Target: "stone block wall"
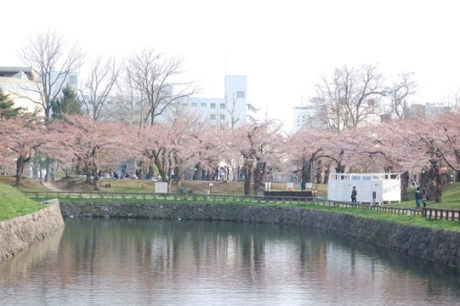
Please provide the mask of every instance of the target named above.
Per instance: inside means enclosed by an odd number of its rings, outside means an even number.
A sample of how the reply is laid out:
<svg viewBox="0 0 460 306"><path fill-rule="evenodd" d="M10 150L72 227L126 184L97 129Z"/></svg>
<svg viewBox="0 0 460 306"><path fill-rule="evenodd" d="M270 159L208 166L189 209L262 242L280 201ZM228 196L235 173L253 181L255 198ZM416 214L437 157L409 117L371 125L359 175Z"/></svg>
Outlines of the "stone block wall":
<svg viewBox="0 0 460 306"><path fill-rule="evenodd" d="M194 220L232 221L237 222L253 222L319 228L389 248L397 251L460 268L460 232L447 231L404 225L391 222L377 221L351 215L303 208L295 208L278 206L222 204L189 204L185 203L177 204L170 203L160 204L146 204L94 203L90 202L84 203L74 203L62 202L61 209L63 216L86 217L148 218Z"/></svg>
<svg viewBox="0 0 460 306"><path fill-rule="evenodd" d="M11 258L18 254L32 245L42 240L64 226L64 222L58 200L50 201L49 206L35 213L0 222L0 263Z"/></svg>

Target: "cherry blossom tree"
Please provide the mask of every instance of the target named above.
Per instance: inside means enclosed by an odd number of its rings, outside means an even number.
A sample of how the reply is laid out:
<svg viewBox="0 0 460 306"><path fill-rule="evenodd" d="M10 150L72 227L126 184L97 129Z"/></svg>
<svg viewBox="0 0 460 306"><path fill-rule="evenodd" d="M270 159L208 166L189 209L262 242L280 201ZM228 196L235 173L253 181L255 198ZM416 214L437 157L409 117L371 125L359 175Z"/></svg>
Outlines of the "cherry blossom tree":
<svg viewBox="0 0 460 306"><path fill-rule="evenodd" d="M258 195L260 189L264 187L263 180L266 173L268 165L274 168L281 167L282 163L281 158L283 154L283 149L284 139L281 133L282 129L282 124L274 120L267 119L261 122L245 124L235 129L223 130L227 133L225 142L230 147L241 155L243 159L243 165L242 170L245 176L244 189L244 195L250 195L250 184L252 179L254 180L253 189L254 195Z"/></svg>
<svg viewBox="0 0 460 306"><path fill-rule="evenodd" d="M425 173L422 175L423 183L426 187L429 196L434 198L436 202L441 202L443 186L445 183L443 169L447 166L456 171L460 171L460 155L459 136L460 130L459 117L460 119L458 108L452 111L432 118L426 118L422 120L411 121L412 125L410 141L415 149L423 153L425 164Z"/></svg>
<svg viewBox="0 0 460 306"><path fill-rule="evenodd" d="M15 185L19 187L25 164L31 159L39 148L45 149L43 148L52 142L53 137L49 133L45 133L44 121L31 114L24 114L13 119L0 120L0 142L2 143L3 151L14 154L16 159L16 178Z"/></svg>
<svg viewBox="0 0 460 306"><path fill-rule="evenodd" d="M364 169L368 168L375 169L371 172L374 172L378 169L382 169L386 172L396 172L401 173L401 197L404 201L408 199L407 190L409 186L410 172L422 164L423 156L413 145L410 138L413 135L408 131L412 129L411 122L398 120L399 121L389 121L376 126L364 127L356 130L356 136L349 142L355 142L356 147L355 154L355 158L350 160L350 163L356 167Z"/></svg>
<svg viewBox="0 0 460 306"><path fill-rule="evenodd" d="M301 130L289 137L286 143L286 147L289 153L289 157L294 160L296 164L298 164L301 169L301 190L306 190L306 183L314 182L312 175L314 166L323 156L323 144L324 136L327 132L326 131L310 130Z"/></svg>
<svg viewBox="0 0 460 306"><path fill-rule="evenodd" d="M84 166L86 171L86 183L93 184L96 190L100 190L98 182L98 170L100 162L107 158L111 158L110 150L119 150L130 149L123 146L122 135L125 135L122 131L125 127L121 124L110 122L101 122L93 120L87 115L82 116L78 115L67 115L64 120L54 121L49 127L49 129L61 135L65 135L65 138L61 137L59 144L59 149L63 152L72 155L77 162L81 162Z"/></svg>
<svg viewBox="0 0 460 306"><path fill-rule="evenodd" d="M173 181L177 184L180 182L184 168L194 164L199 161L203 141L201 136L205 129L198 121L196 117L185 115L181 117L174 117L165 123L158 123L151 126L131 127L130 135L132 150L136 152L138 158L157 167L160 176L164 182L169 182Z"/></svg>

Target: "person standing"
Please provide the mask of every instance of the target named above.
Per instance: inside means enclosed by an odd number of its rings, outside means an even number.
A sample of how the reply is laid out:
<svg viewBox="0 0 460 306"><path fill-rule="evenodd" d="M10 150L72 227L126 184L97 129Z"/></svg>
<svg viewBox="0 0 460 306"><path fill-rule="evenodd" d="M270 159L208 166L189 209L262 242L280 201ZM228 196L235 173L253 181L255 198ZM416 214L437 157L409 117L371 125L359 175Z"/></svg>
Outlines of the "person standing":
<svg viewBox="0 0 460 306"><path fill-rule="evenodd" d="M356 203L357 191L355 186L354 185L352 190L351 197L351 201L352 203Z"/></svg>
<svg viewBox="0 0 460 306"><path fill-rule="evenodd" d="M418 209L420 208L420 204L422 199L422 194L420 190L420 186L419 188L418 186L415 192L415 194L416 208Z"/></svg>
<svg viewBox="0 0 460 306"><path fill-rule="evenodd" d="M427 197L427 193L425 188L423 188L421 192L421 200L423 204L423 207L426 207L426 202L428 198Z"/></svg>

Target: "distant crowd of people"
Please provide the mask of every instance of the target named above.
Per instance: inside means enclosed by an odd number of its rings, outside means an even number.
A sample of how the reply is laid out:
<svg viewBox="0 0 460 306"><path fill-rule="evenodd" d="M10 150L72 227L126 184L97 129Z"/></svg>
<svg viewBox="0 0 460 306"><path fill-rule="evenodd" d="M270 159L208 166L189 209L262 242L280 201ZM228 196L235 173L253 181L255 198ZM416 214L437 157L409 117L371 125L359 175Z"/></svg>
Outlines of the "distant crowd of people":
<svg viewBox="0 0 460 306"><path fill-rule="evenodd" d="M139 169L134 172L135 171L129 171L126 164L124 164L118 172L110 168L108 171L104 170L100 170L98 174L99 178L114 179L139 179L140 175L140 171Z"/></svg>

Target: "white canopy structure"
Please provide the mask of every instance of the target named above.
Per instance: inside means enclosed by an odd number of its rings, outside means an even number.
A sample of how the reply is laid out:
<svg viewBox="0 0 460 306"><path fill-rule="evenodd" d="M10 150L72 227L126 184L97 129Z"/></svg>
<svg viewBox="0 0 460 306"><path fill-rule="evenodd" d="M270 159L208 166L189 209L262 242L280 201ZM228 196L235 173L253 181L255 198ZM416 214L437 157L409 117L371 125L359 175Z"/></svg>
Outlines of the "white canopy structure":
<svg viewBox="0 0 460 306"><path fill-rule="evenodd" d="M400 173L330 173L328 181L328 199L335 201L351 201L351 195L352 189L355 185L357 192L357 202L359 203L382 204L386 202L401 202L401 186Z"/></svg>

